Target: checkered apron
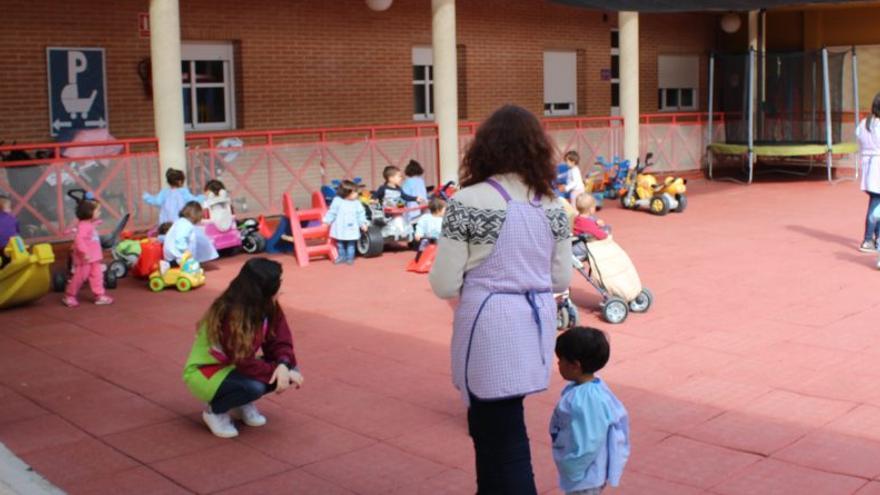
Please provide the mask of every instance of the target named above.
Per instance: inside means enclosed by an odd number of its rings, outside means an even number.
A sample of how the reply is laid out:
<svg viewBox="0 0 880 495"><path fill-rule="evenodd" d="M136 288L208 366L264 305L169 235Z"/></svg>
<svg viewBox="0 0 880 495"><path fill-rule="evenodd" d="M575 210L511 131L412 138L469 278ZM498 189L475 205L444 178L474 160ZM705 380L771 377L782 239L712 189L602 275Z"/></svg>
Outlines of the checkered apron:
<svg viewBox="0 0 880 495"><path fill-rule="evenodd" d="M506 215L497 240L489 257L465 275L460 301L455 313L452 343L452 366L453 382L468 405L470 393L480 399L489 400L520 396L544 390L548 387L555 335L556 309L551 290L551 263L556 243L538 194L531 202L513 201L505 189L495 181L489 178L488 183L500 193L507 203Z"/></svg>

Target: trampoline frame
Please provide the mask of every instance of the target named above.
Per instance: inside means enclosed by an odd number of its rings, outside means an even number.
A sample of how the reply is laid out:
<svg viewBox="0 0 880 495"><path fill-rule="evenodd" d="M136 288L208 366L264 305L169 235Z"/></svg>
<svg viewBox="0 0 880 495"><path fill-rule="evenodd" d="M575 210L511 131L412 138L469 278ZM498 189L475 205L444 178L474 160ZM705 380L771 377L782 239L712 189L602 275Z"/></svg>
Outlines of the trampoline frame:
<svg viewBox="0 0 880 495"><path fill-rule="evenodd" d="M857 144L847 142L833 143L832 134L831 104L828 64L828 50L824 46L821 51L823 86L823 99L825 114L825 143L766 145L756 145L754 139L756 83L755 79L756 49L750 47L747 59L746 75L749 82L747 93L747 144L714 143L714 113L715 53L710 54L709 70L708 123L707 151L708 173L710 180L714 180L713 171L714 154L740 156L746 161L748 172L748 180L744 182L733 178L721 178L717 179L747 184L752 184L754 176L754 166L758 157L764 156L781 157L809 157L811 170L814 156L825 155L826 168L828 181L834 183L832 172L834 155L858 153ZM858 63L854 45L851 49L852 56L854 125L859 126ZM836 180L856 180L859 176L860 159L856 161L854 177L847 177ZM786 171L781 171L796 175L807 175Z"/></svg>

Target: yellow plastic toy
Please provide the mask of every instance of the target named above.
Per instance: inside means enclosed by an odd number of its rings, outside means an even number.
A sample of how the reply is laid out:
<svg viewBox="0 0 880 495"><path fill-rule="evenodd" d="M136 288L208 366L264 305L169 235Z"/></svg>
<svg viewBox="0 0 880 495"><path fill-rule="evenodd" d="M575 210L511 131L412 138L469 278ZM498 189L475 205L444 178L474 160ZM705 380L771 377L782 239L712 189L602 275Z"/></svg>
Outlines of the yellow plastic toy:
<svg viewBox="0 0 880 495"><path fill-rule="evenodd" d="M159 292L169 286L175 287L181 292L186 292L194 288L204 285L205 281L204 271L196 260L192 259L190 253L186 252L183 256L181 266L167 269L164 274L157 270L152 273L149 278L149 286L152 291Z"/></svg>
<svg viewBox="0 0 880 495"><path fill-rule="evenodd" d="M669 212L683 212L687 206L686 180L679 177L666 177L663 183L658 183L656 176L642 172L651 165L650 160L654 154L648 152L644 162L637 163L636 167L630 170L626 179L626 188L621 198L621 205L628 209L647 209L657 215L664 215Z"/></svg>
<svg viewBox="0 0 880 495"><path fill-rule="evenodd" d="M50 290L51 282L50 268L55 259L51 245L46 243L33 246L32 252L28 252L27 246L21 237L13 236L9 241L3 252L9 258L9 262L0 269L0 310L37 300Z"/></svg>

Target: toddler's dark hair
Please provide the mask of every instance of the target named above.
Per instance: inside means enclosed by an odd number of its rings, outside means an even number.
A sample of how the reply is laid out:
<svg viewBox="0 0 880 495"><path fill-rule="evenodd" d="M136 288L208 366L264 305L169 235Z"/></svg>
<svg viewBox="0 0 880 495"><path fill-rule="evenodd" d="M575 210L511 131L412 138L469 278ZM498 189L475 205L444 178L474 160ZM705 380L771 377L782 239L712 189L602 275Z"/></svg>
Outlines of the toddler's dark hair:
<svg viewBox="0 0 880 495"><path fill-rule="evenodd" d="M179 213L180 217L189 219L191 222L195 223L202 218L203 214L203 210L201 204L197 201L188 201L184 206Z"/></svg>
<svg viewBox="0 0 880 495"><path fill-rule="evenodd" d="M221 191L226 189L225 185L220 181L216 179L211 179L206 183L204 187L204 191L209 191L215 195L219 195Z"/></svg>
<svg viewBox="0 0 880 495"><path fill-rule="evenodd" d="M165 235L169 231L173 224L172 222L165 222L161 224L158 227L157 231L159 235Z"/></svg>
<svg viewBox="0 0 880 495"><path fill-rule="evenodd" d="M383 177L386 182L387 182L389 178L396 174L400 172L400 168L395 166L386 166L383 170Z"/></svg>
<svg viewBox="0 0 880 495"><path fill-rule="evenodd" d="M166 171L165 177L168 184L173 187L181 187L185 180L185 173L181 170L171 168Z"/></svg>
<svg viewBox="0 0 880 495"><path fill-rule="evenodd" d="M555 352L557 356L571 362L579 362L582 372L591 374L602 369L608 362L610 355L610 347L605 333L596 328L579 326L571 328L558 336L556 341Z"/></svg>
<svg viewBox="0 0 880 495"><path fill-rule="evenodd" d="M440 198L434 197L429 201L428 206L430 213L434 214L439 212L446 207L446 202Z"/></svg>
<svg viewBox="0 0 880 495"><path fill-rule="evenodd" d="M424 174L424 170L420 163L415 160L410 160L405 168L404 172L407 177L413 177L420 176Z"/></svg>
<svg viewBox="0 0 880 495"><path fill-rule="evenodd" d="M84 199L77 203L75 214L79 220L91 220L94 216L95 210L98 208L99 204L98 202L93 200Z"/></svg>
<svg viewBox="0 0 880 495"><path fill-rule="evenodd" d="M358 191L359 185L352 181L348 180L343 180L339 185L336 190L336 195L343 199L345 199L354 192Z"/></svg>
<svg viewBox="0 0 880 495"><path fill-rule="evenodd" d="M565 154L564 159L566 160L570 160L576 164L578 164L580 159L579 156L578 152L574 150L570 150Z"/></svg>

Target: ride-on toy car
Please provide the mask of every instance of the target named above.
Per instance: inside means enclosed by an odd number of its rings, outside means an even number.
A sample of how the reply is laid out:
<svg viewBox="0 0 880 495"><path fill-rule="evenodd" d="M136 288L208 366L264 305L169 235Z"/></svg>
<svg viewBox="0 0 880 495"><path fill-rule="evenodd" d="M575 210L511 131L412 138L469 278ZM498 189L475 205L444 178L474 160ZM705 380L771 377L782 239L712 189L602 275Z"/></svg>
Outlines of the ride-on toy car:
<svg viewBox="0 0 880 495"><path fill-rule="evenodd" d="M205 277L204 272L197 261L191 257L190 253L185 253L181 265L182 266L169 268L163 273L159 270L154 271L150 276L149 281L149 287L154 292L160 292L166 287L171 286L176 287L178 291L185 292L205 284Z"/></svg>
<svg viewBox="0 0 880 495"><path fill-rule="evenodd" d="M651 164L652 153L647 153L644 162L639 161L636 165L627 175L625 192L621 198L621 203L624 208L631 209L646 209L657 215L662 216L669 212L683 212L687 206L686 185L686 180L679 177L668 177L660 184L654 175L643 173Z"/></svg>

